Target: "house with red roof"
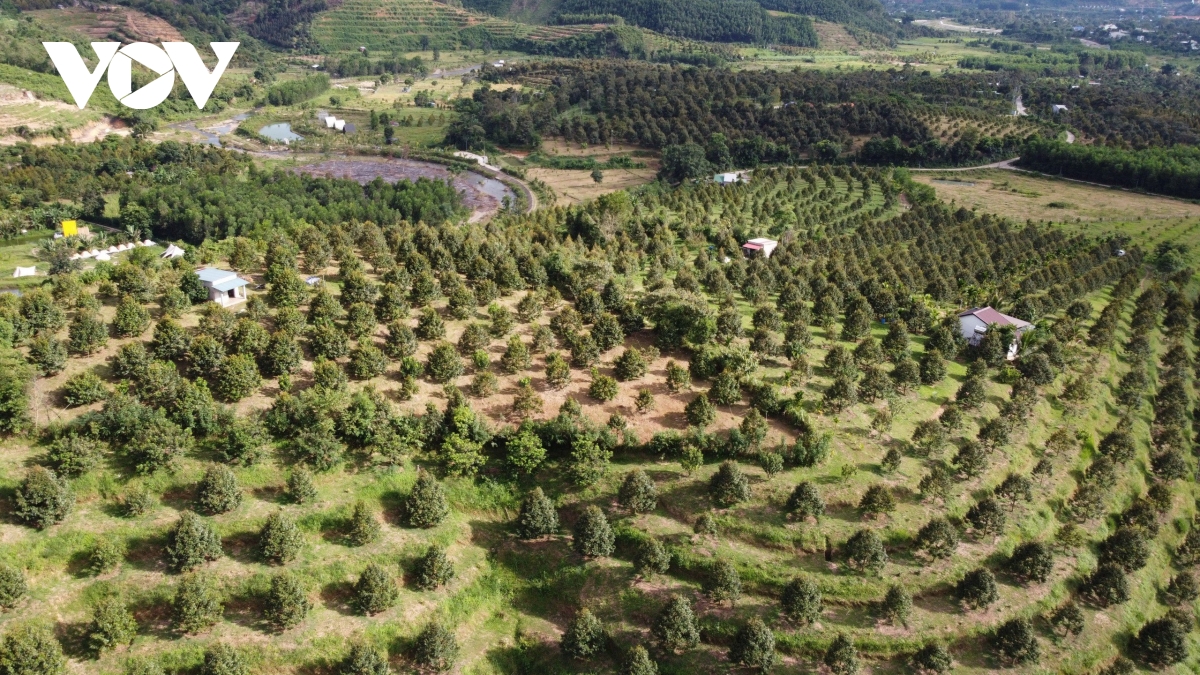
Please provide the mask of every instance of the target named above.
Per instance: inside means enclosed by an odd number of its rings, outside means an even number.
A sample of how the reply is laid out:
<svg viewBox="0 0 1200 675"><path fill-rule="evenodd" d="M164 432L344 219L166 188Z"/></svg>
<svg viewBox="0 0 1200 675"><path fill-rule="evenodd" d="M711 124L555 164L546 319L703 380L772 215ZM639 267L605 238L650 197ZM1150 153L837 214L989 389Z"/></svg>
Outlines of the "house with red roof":
<svg viewBox="0 0 1200 675"><path fill-rule="evenodd" d="M1033 327L1030 323L1002 313L989 306L969 309L958 315L961 336L973 346L977 346L991 326L1014 326L1014 339L1009 348L1008 359L1015 358L1020 338L1023 333Z"/></svg>

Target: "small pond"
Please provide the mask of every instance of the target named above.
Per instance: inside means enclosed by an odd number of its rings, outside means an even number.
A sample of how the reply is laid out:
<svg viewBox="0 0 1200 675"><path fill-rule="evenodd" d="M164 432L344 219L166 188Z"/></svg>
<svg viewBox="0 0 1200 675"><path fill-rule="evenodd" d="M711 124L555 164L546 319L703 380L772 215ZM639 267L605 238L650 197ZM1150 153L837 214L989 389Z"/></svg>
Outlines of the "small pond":
<svg viewBox="0 0 1200 675"><path fill-rule="evenodd" d="M261 135L276 141L287 143L294 141L302 140L304 138L292 131L290 123L285 122L281 122L262 127L258 132Z"/></svg>

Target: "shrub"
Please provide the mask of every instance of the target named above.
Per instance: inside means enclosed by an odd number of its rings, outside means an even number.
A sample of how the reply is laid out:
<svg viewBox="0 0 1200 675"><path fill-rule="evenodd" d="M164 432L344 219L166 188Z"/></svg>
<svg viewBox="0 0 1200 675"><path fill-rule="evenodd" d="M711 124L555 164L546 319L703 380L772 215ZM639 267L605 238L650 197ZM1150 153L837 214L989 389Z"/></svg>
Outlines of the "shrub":
<svg viewBox="0 0 1200 675"><path fill-rule="evenodd" d="M278 630L285 630L301 623L312 607L312 603L308 598L304 586L296 576L286 573L282 573L273 577L266 599L265 618Z"/></svg>
<svg viewBox="0 0 1200 675"><path fill-rule="evenodd" d="M728 656L731 662L758 669L764 673L770 670L776 662L775 641L772 631L758 618L754 617L741 627L736 635Z"/></svg>
<svg viewBox="0 0 1200 675"><path fill-rule="evenodd" d="M384 343L383 351L389 357L396 360L415 355L417 348L417 339L412 329L404 321L394 321L388 325L388 331Z"/></svg>
<svg viewBox="0 0 1200 675"><path fill-rule="evenodd" d="M598 482L606 473L612 453L588 435L579 434L572 443L570 461L568 468L568 474L575 483L580 486L589 486Z"/></svg>
<svg viewBox="0 0 1200 675"><path fill-rule="evenodd" d="M1038 662L1040 658L1040 648L1032 625L1028 619L1022 618L1014 618L1000 625L995 632L992 638L992 645L998 658L1004 663L1019 664L1029 664Z"/></svg>
<svg viewBox="0 0 1200 675"><path fill-rule="evenodd" d="M895 510L895 500L890 491L886 486L880 485L872 485L864 494L860 501L858 508L865 515L874 515L890 513Z"/></svg>
<svg viewBox="0 0 1200 675"><path fill-rule="evenodd" d="M658 500L658 491L656 485L642 469L635 469L627 474L618 492L618 500L622 507L635 514L652 512L656 507Z"/></svg>
<svg viewBox="0 0 1200 675"><path fill-rule="evenodd" d="M1165 599L1172 605L1178 605L1195 601L1200 595L1200 590L1197 586L1195 576L1189 571L1184 571L1172 578L1164 592Z"/></svg>
<svg viewBox="0 0 1200 675"><path fill-rule="evenodd" d="M683 650L692 649L698 645L700 637L695 617L691 605L685 597L676 595L671 598L655 620L650 633L662 649L673 653Z"/></svg>
<svg viewBox="0 0 1200 675"><path fill-rule="evenodd" d="M217 642L205 650L203 662L200 671L200 675L250 675L250 671L241 652L226 644Z"/></svg>
<svg viewBox="0 0 1200 675"><path fill-rule="evenodd" d="M193 572L182 579L177 589L173 602L173 614L176 627L183 633L196 633L214 626L221 618L223 610L223 599L213 579L207 575Z"/></svg>
<svg viewBox="0 0 1200 675"><path fill-rule="evenodd" d="M9 630L0 643L0 664L7 675L61 675L66 672L67 662L62 652L62 648L50 628L39 624L23 624Z"/></svg>
<svg viewBox="0 0 1200 675"><path fill-rule="evenodd" d="M1053 568L1053 556L1049 546L1040 542L1026 542L1017 546L1007 562L1006 567L1009 572L1020 579L1039 583L1047 581Z"/></svg>
<svg viewBox="0 0 1200 675"><path fill-rule="evenodd" d="M74 407L86 405L107 399L109 392L102 379L91 370L78 373L70 377L64 384L62 390L63 399L69 407Z"/></svg>
<svg viewBox="0 0 1200 675"><path fill-rule="evenodd" d="M817 622L823 609L823 598L819 587L808 576L801 576L794 579L785 586L781 598L781 607L784 615L791 620L801 624L809 624Z"/></svg>
<svg viewBox="0 0 1200 675"><path fill-rule="evenodd" d="M644 376L648 368L647 361L640 350L632 348L627 348L623 352L614 362L615 373L618 380L627 381L638 379Z"/></svg>
<svg viewBox="0 0 1200 675"><path fill-rule="evenodd" d="M760 454L759 461L761 467L768 478L772 478L782 472L784 465L783 457L779 453L773 452L765 452Z"/></svg>
<svg viewBox="0 0 1200 675"><path fill-rule="evenodd" d="M27 582L22 571L8 564L0 564L0 609L12 609L27 592Z"/></svg>
<svg viewBox="0 0 1200 675"><path fill-rule="evenodd" d="M346 446L336 437L332 424L324 421L319 421L310 426L303 428L296 435L292 444L293 453L298 460L310 466L317 471L327 471L340 464Z"/></svg>
<svg viewBox="0 0 1200 675"><path fill-rule="evenodd" d="M735 462L725 461L709 481L709 492L711 497L716 505L723 508L727 508L741 502L749 500L751 496L748 479Z"/></svg>
<svg viewBox="0 0 1200 675"><path fill-rule="evenodd" d="M998 600L998 594L994 574L985 568L979 568L967 573L954 587L954 594L959 601L970 608L977 609L989 606Z"/></svg>
<svg viewBox="0 0 1200 675"><path fill-rule="evenodd" d="M709 399L708 395L702 392L689 402L685 408L685 415L689 425L702 429L710 425L715 421L716 415L716 409Z"/></svg>
<svg viewBox="0 0 1200 675"><path fill-rule="evenodd" d="M189 511L185 511L169 532L166 552L169 565L174 571L186 571L198 567L206 562L220 558L223 554L220 539L203 518Z"/></svg>
<svg viewBox="0 0 1200 675"><path fill-rule="evenodd" d="M237 354L226 357L218 371L215 382L215 391L224 401L235 402L250 395L260 387L262 383L257 364L252 356L243 354Z"/></svg>
<svg viewBox="0 0 1200 675"><path fill-rule="evenodd" d="M417 638L414 650L414 658L417 663L435 672L445 672L451 669L458 657L459 651L459 646L453 631L438 622L430 622L422 631Z"/></svg>
<svg viewBox="0 0 1200 675"><path fill-rule="evenodd" d="M819 519L824 514L826 505L815 485L808 481L804 481L796 485L785 506L786 510L795 514L802 519L810 517Z"/></svg>
<svg viewBox="0 0 1200 675"><path fill-rule="evenodd" d="M277 512L270 515L259 532L259 551L263 558L269 562L276 564L284 564L293 560L299 552L303 545L303 536L292 518L281 512Z"/></svg>
<svg viewBox="0 0 1200 675"><path fill-rule="evenodd" d="M974 504L967 512L966 519L974 528L985 534L998 534L1003 531L1006 521L1006 516L998 503L994 498L989 496Z"/></svg>
<svg viewBox="0 0 1200 675"><path fill-rule="evenodd" d="M705 512L698 517L693 528L694 533L701 535L715 535L717 532L717 525L711 513Z"/></svg>
<svg viewBox="0 0 1200 675"><path fill-rule="evenodd" d="M912 596L905 588L894 583L889 588L879 607L882 618L897 626L906 626L912 609Z"/></svg>
<svg viewBox="0 0 1200 675"><path fill-rule="evenodd" d="M586 558L610 556L613 552L615 543L615 536L603 512L595 505L587 507L576 523L573 533L573 546L576 553Z"/></svg>
<svg viewBox="0 0 1200 675"><path fill-rule="evenodd" d="M442 487L433 476L421 469L418 474L414 487L405 500L404 509L407 521L410 527L423 528L432 528L441 523L449 514L449 506Z"/></svg>
<svg viewBox="0 0 1200 675"><path fill-rule="evenodd" d="M570 381L570 369L569 365L563 356L556 352L547 355L545 362L545 374L547 383L551 388L560 389L566 386Z"/></svg>
<svg viewBox="0 0 1200 675"><path fill-rule="evenodd" d="M93 609L92 618L88 631L88 640L90 648L98 654L112 648L132 642L137 632L137 623L122 601L111 595L99 600Z"/></svg>
<svg viewBox="0 0 1200 675"><path fill-rule="evenodd" d="M235 509L242 504L243 495L235 475L229 467L219 464L209 465L198 487L198 501L201 508L209 514L217 514L226 513Z"/></svg>
<svg viewBox="0 0 1200 675"><path fill-rule="evenodd" d="M362 643L356 643L351 646L349 654L342 662L338 670L339 675L391 675L391 671L386 654L368 644Z"/></svg>
<svg viewBox="0 0 1200 675"><path fill-rule="evenodd" d="M421 590L434 590L448 583L454 576L454 569L443 548L439 546L433 545L426 552L416 563L413 573L413 577L416 587Z"/></svg>
<svg viewBox="0 0 1200 675"><path fill-rule="evenodd" d="M354 546L363 546L376 540L381 532L381 526L375 515L369 508L364 501L359 500L354 505L348 526L346 536L349 543Z"/></svg>
<svg viewBox="0 0 1200 675"><path fill-rule="evenodd" d="M824 662L833 675L855 675L860 669L858 652L850 638L843 633L839 633L827 649L824 658Z"/></svg>
<svg viewBox="0 0 1200 675"><path fill-rule="evenodd" d="M643 414L652 410L656 407L655 399L651 391L643 388L639 390L635 398L635 408L639 414Z"/></svg>
<svg viewBox="0 0 1200 675"><path fill-rule="evenodd" d="M944 518L936 517L930 521L919 530L915 543L917 550L923 551L935 559L945 559L951 557L955 551L960 541L958 530Z"/></svg>
<svg viewBox="0 0 1200 675"><path fill-rule="evenodd" d="M533 539L556 534L559 524L557 512L553 504L540 487L535 487L526 497L523 501L516 522L516 528L518 536L523 539Z"/></svg>
<svg viewBox="0 0 1200 675"><path fill-rule="evenodd" d="M563 652L573 658L581 660L588 659L599 654L603 649L606 639L605 632L599 620L587 608L580 610L564 632L561 643Z"/></svg>
<svg viewBox="0 0 1200 675"><path fill-rule="evenodd" d="M877 573L882 570L888 559L883 543L879 536L874 530L862 529L855 533L845 544L845 552L848 566L856 570L869 573Z"/></svg>
<svg viewBox="0 0 1200 675"><path fill-rule="evenodd" d="M65 477L78 476L86 473L96 467L100 459L100 450L97 442L86 436L81 436L74 433L69 433L54 440L50 445L47 455L47 459L55 468L59 474Z"/></svg>
<svg viewBox="0 0 1200 675"><path fill-rule="evenodd" d="M372 562L363 571L353 589L352 606L361 614L369 616L380 613L393 606L397 600L399 592L394 581L383 567Z"/></svg>
<svg viewBox="0 0 1200 675"><path fill-rule="evenodd" d="M506 444L506 463L517 473L528 476L533 475L545 460L546 451L537 435L527 428L523 427L515 435L510 437Z"/></svg>
<svg viewBox="0 0 1200 675"><path fill-rule="evenodd" d="M143 515L153 507L154 503L154 497L144 485L139 484L135 484L128 489L126 493L122 498L121 502L124 509L124 514L129 517L135 517Z"/></svg>
<svg viewBox="0 0 1200 675"><path fill-rule="evenodd" d="M335 360L346 356L349 352L348 338L344 332L330 321L322 320L312 326L308 333L308 340L310 349L314 356Z"/></svg>
<svg viewBox="0 0 1200 675"><path fill-rule="evenodd" d="M717 602L728 600L731 604L741 597L741 583L740 576L735 566L727 560L717 560L710 568L705 583L705 592L712 599Z"/></svg>
<svg viewBox="0 0 1200 675"><path fill-rule="evenodd" d="M314 362L313 373L314 382L316 386L328 391L340 391L345 389L348 383L348 379L345 372L339 364L322 356L318 356Z"/></svg>
<svg viewBox="0 0 1200 675"><path fill-rule="evenodd" d="M125 555L125 548L123 542L112 538L105 537L97 540L88 557L88 571L96 576L113 570L119 565Z"/></svg>
<svg viewBox="0 0 1200 675"><path fill-rule="evenodd" d="M612 400L617 396L618 390L618 386L616 380L611 377L598 373L594 368L592 374L592 379L588 390L589 396L598 401L603 402L607 402Z"/></svg>
<svg viewBox="0 0 1200 675"><path fill-rule="evenodd" d="M44 529L61 521L69 514L75 503L75 497L68 481L59 477L50 469L36 466L30 469L15 495L15 515L24 522L38 529Z"/></svg>
<svg viewBox="0 0 1200 675"><path fill-rule="evenodd" d="M656 574L665 574L670 568L671 556L660 542L656 538L648 537L638 543L633 562L638 573L646 577Z"/></svg>

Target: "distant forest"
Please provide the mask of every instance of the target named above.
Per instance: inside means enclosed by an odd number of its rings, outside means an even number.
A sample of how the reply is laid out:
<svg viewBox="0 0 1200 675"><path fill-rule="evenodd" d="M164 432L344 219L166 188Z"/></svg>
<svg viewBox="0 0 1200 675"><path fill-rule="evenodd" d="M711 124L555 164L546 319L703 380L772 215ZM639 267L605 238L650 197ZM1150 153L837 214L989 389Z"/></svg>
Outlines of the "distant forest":
<svg viewBox="0 0 1200 675"><path fill-rule="evenodd" d="M769 15L763 6L753 0L566 0L561 8L563 12L590 15L612 14L620 16L632 24L669 35L698 40L721 42L773 43L812 47L817 46L817 37L810 18L804 17L777 17Z"/></svg>
<svg viewBox="0 0 1200 675"><path fill-rule="evenodd" d="M1176 146L1168 148L1150 148L1136 151L1110 147L1070 144L1054 141L1038 141L1029 144L1022 151L1021 166L1056 175L1077 179L1124 186L1156 193L1192 199L1200 198L1200 147Z"/></svg>

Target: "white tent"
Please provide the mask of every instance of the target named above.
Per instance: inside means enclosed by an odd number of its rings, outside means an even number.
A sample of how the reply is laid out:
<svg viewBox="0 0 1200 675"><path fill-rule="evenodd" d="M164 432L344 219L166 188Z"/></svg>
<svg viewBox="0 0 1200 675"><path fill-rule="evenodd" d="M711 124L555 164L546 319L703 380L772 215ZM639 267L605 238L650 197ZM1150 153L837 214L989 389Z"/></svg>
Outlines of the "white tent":
<svg viewBox="0 0 1200 675"><path fill-rule="evenodd" d="M89 251L90 255L94 257L99 255L102 252L97 249L92 249Z"/></svg>
<svg viewBox="0 0 1200 675"><path fill-rule="evenodd" d="M96 260L101 261L109 261L113 258L106 252L99 252L95 257Z"/></svg>
<svg viewBox="0 0 1200 675"><path fill-rule="evenodd" d="M115 253L119 252L120 248L119 250L115 245L107 248L106 251L108 253Z"/></svg>
<svg viewBox="0 0 1200 675"><path fill-rule="evenodd" d="M30 267L17 267L14 272L13 275L14 278L30 276L34 276L36 273L36 266L32 266Z"/></svg>
<svg viewBox="0 0 1200 675"><path fill-rule="evenodd" d="M166 259L174 259L185 255L185 251L181 248L174 245L175 244L170 244L160 257Z"/></svg>
<svg viewBox="0 0 1200 675"><path fill-rule="evenodd" d="M93 255L91 251L84 251L78 255L79 258L84 259L91 258Z"/></svg>
<svg viewBox="0 0 1200 675"><path fill-rule="evenodd" d="M143 246L151 246L156 245L154 244L156 243L151 240L148 239L141 242L142 247Z"/></svg>
<svg viewBox="0 0 1200 675"><path fill-rule="evenodd" d="M334 127L336 130L340 131L344 130L346 124L345 120L337 119L339 120L335 120Z"/></svg>
<svg viewBox="0 0 1200 675"><path fill-rule="evenodd" d="M328 116L324 118L327 128L334 128L337 118L332 116Z"/></svg>
<svg viewBox="0 0 1200 675"><path fill-rule="evenodd" d="M82 258L82 255L78 253L71 255L69 259L72 260L78 260Z"/></svg>

